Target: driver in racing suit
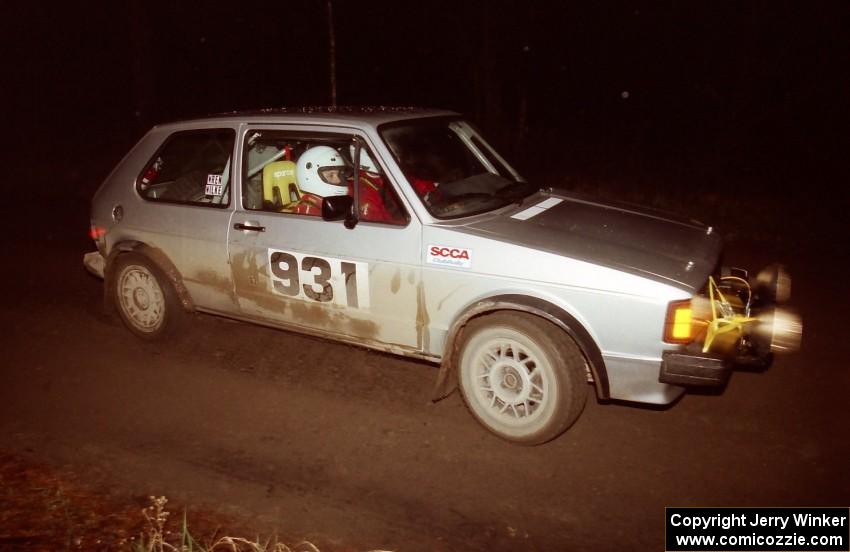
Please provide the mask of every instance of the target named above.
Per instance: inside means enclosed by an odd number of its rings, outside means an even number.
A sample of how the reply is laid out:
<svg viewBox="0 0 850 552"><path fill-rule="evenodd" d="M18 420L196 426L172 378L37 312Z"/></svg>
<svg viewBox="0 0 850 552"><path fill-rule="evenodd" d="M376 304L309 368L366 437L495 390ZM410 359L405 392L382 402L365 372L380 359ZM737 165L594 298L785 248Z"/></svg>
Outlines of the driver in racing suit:
<svg viewBox="0 0 850 552"><path fill-rule="evenodd" d="M322 200L326 197L349 194L349 187L343 176L347 168L344 159L334 148L327 146L314 146L303 153L299 158L296 164L296 178L298 185L302 192L300 199L284 208L283 212L315 216L321 216Z"/></svg>
<svg viewBox="0 0 850 552"><path fill-rule="evenodd" d="M387 186L379 169L365 149L360 149L360 169L359 173L360 185L359 193L360 213L360 220L371 222L384 222L394 224L404 224L405 218L394 196ZM349 195L353 195L353 177L349 182ZM353 144L350 148L351 157L353 161L356 153Z"/></svg>

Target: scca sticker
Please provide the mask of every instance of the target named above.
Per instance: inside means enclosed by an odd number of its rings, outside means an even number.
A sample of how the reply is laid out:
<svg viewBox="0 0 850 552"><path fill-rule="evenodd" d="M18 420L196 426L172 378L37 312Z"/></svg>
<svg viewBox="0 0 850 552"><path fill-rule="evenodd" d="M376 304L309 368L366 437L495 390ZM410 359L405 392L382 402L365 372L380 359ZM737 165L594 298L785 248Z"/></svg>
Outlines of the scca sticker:
<svg viewBox="0 0 850 552"><path fill-rule="evenodd" d="M471 249L439 245L431 245L428 247L426 263L461 268L471 268L472 264L472 253Z"/></svg>

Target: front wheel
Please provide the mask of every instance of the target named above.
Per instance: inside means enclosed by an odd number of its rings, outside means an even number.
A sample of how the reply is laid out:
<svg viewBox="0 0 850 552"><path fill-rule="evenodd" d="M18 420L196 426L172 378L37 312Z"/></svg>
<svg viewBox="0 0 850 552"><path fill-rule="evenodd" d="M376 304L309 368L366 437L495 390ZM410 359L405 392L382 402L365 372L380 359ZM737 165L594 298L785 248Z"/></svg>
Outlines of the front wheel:
<svg viewBox="0 0 850 552"><path fill-rule="evenodd" d="M531 445L544 443L558 436L574 423L584 408L588 391L586 383L585 360L580 350L571 337L544 319L524 313L514 312L501 312L473 319L465 328L459 359L459 383L464 400L475 417L490 431L509 441Z"/></svg>
<svg viewBox="0 0 850 552"><path fill-rule="evenodd" d="M171 284L162 274L158 267L142 255L135 253L126 253L117 258L114 270L114 286L112 291L115 305L125 326L134 334L145 340L154 340L166 337L174 331L184 316L184 312Z"/></svg>

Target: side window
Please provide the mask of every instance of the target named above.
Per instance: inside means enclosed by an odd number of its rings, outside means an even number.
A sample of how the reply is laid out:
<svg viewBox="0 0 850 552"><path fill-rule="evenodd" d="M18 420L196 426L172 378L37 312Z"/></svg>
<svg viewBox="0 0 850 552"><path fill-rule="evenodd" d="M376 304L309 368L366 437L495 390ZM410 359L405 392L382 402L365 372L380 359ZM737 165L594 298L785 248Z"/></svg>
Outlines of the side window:
<svg viewBox="0 0 850 552"><path fill-rule="evenodd" d="M221 207L229 205L230 189L231 159L236 133L231 129L212 129L208 130L178 132L170 136L147 164L137 180L137 189L140 195L147 200Z"/></svg>
<svg viewBox="0 0 850 552"><path fill-rule="evenodd" d="M247 133L244 144L243 204L246 209L320 217L323 198L340 195L353 195L354 183L355 150L351 135L312 133L297 134L271 130L252 130ZM375 157L366 146L360 149L359 192L361 221L405 225L409 219L392 185Z"/></svg>

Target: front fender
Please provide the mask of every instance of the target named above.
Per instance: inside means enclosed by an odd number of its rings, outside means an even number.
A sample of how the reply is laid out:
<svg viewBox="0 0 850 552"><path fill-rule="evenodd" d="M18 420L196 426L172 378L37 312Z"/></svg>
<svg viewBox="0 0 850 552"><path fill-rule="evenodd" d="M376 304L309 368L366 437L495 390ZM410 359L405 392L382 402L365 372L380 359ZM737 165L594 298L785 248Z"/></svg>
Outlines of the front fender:
<svg viewBox="0 0 850 552"><path fill-rule="evenodd" d="M473 318L497 311L510 310L525 312L544 318L559 327L575 341L582 351L592 375L598 398L604 400L610 398L608 375L600 349L587 330L571 315L563 309L544 300L534 297L512 294L506 294L492 297L479 301L470 306L455 320L450 329L433 396L434 401L440 400L452 392L456 386L456 361L459 349L463 341L462 337L464 326Z"/></svg>

